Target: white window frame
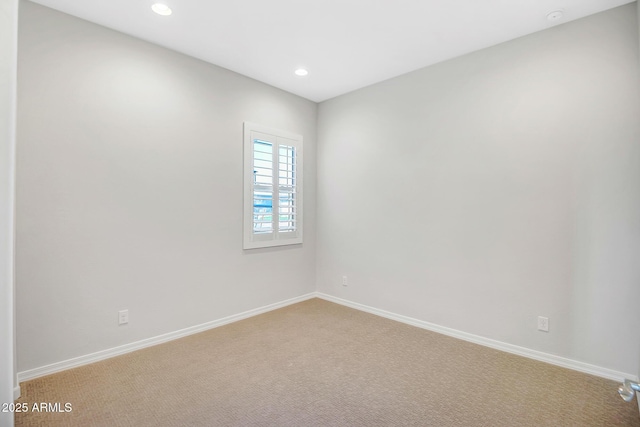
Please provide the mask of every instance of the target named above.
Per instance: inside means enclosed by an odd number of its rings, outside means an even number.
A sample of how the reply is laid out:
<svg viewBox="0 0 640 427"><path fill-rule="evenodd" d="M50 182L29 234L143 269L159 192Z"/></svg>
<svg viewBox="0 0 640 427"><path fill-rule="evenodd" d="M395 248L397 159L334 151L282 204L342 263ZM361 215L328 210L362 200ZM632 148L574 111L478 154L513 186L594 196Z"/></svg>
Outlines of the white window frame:
<svg viewBox="0 0 640 427"><path fill-rule="evenodd" d="M299 244L303 243L303 139L301 135L248 122L244 122L244 190L243 249L249 249ZM261 233L254 231L254 189L260 186L256 183L254 161L254 148L256 140L262 141L272 144L272 165L273 169L272 182L277 179L278 185L271 185L271 231ZM280 185L280 147L294 147L293 165L282 163L289 170L293 170L294 182L292 193L291 186ZM280 226L281 219L280 214L281 192L292 194L293 205L293 215L287 215L293 219L293 230L281 231Z"/></svg>

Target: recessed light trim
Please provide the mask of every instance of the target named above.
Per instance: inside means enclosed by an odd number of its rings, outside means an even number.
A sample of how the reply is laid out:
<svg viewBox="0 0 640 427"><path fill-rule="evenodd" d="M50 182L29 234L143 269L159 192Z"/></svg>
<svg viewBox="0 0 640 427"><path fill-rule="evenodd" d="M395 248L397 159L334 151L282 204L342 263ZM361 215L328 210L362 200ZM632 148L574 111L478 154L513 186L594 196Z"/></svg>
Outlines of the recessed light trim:
<svg viewBox="0 0 640 427"><path fill-rule="evenodd" d="M548 13L546 16L547 20L551 22L554 22L562 19L564 15L564 10L560 9Z"/></svg>
<svg viewBox="0 0 640 427"><path fill-rule="evenodd" d="M297 68L294 73L298 76L303 77L308 75L308 71L306 69L302 68Z"/></svg>
<svg viewBox="0 0 640 427"><path fill-rule="evenodd" d="M156 13L163 16L168 16L172 14L172 10L167 5L160 3L156 3L151 6L152 10Z"/></svg>

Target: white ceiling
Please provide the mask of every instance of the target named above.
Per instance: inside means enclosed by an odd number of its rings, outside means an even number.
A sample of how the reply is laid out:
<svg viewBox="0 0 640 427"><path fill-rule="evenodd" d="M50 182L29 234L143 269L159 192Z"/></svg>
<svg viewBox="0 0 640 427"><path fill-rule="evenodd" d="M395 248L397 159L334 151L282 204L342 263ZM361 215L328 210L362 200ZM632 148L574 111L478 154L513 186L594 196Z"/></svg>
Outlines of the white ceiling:
<svg viewBox="0 0 640 427"><path fill-rule="evenodd" d="M454 57L628 3L634 0L310 0L36 0L35 2L218 65L317 102ZM170 5L174 13L164 18L152 12L150 6L157 1ZM564 18L552 23L545 18L548 12L564 9ZM306 77L297 77L293 71L299 67L306 67L310 74Z"/></svg>

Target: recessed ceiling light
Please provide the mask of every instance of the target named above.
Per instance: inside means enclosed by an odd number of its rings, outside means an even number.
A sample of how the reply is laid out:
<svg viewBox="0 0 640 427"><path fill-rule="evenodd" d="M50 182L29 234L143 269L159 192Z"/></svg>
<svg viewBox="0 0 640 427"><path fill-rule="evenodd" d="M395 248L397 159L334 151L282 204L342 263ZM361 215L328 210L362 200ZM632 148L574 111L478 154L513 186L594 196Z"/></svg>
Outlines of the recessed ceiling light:
<svg viewBox="0 0 640 427"><path fill-rule="evenodd" d="M547 20L552 22L557 21L563 18L564 12L563 10L556 10L547 14L546 19L547 17Z"/></svg>
<svg viewBox="0 0 640 427"><path fill-rule="evenodd" d="M308 71L307 70L303 68L298 68L300 69L295 70L295 74L298 76L306 76L308 75Z"/></svg>
<svg viewBox="0 0 640 427"><path fill-rule="evenodd" d="M151 6L151 7L154 12L160 15L164 16L168 16L172 14L172 10L166 5L161 3L156 3Z"/></svg>

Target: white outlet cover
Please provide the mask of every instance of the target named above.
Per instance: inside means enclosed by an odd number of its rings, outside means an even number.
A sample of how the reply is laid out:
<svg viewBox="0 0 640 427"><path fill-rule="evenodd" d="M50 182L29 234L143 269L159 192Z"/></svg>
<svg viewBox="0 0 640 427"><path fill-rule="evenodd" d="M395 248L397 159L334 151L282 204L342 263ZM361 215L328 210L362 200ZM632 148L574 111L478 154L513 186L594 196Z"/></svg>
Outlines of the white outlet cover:
<svg viewBox="0 0 640 427"><path fill-rule="evenodd" d="M539 316L538 319L538 329L539 331L548 332L549 330L549 320L547 317Z"/></svg>
<svg viewBox="0 0 640 427"><path fill-rule="evenodd" d="M119 316L118 317L119 321L119 325L127 324L129 320L128 311L129 310L122 310L118 312Z"/></svg>

